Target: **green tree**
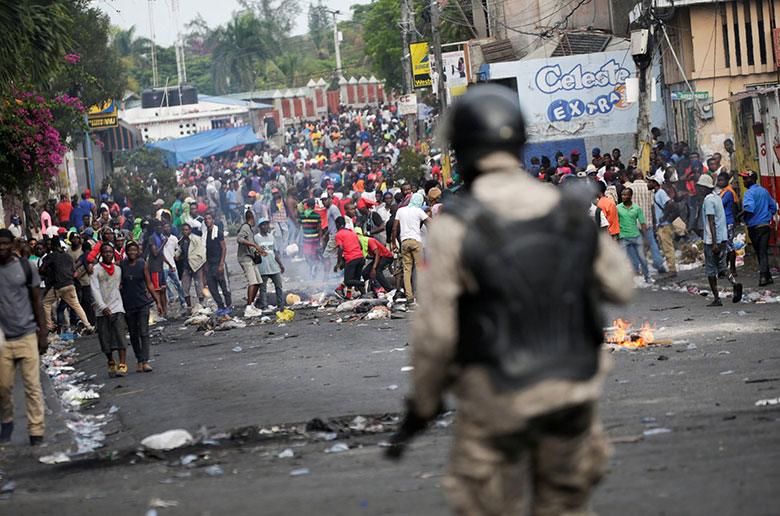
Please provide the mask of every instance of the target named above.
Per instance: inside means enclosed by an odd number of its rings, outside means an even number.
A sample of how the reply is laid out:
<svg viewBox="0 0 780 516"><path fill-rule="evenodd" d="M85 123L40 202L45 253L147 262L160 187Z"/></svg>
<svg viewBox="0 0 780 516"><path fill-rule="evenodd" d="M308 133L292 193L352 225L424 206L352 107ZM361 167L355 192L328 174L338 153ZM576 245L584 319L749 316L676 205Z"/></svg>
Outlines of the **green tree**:
<svg viewBox="0 0 780 516"><path fill-rule="evenodd" d="M63 67L62 57L72 43L70 30L72 26L71 11L74 2L67 0L0 0L0 89L5 89L13 82L23 77L34 84L45 82L51 74Z"/></svg>
<svg viewBox="0 0 780 516"><path fill-rule="evenodd" d="M419 178L423 169L422 168L425 162L425 156L414 151L414 149L408 148L403 148L399 156L398 161L393 174L395 179L403 179L409 183L416 182Z"/></svg>
<svg viewBox="0 0 780 516"><path fill-rule="evenodd" d="M72 9L72 22L69 30L73 43L68 47L69 53L80 57L77 65L63 68L49 80L42 90L52 96L65 94L80 99L85 107L100 104L110 99L121 101L127 82L127 77L124 72L124 66L115 48L109 44L109 36L111 29L108 16L96 8ZM55 128L59 131L62 138L68 139L72 149L83 136L82 121L73 119L64 112L55 114Z"/></svg>
<svg viewBox="0 0 780 516"><path fill-rule="evenodd" d="M115 162L119 171L111 173L104 179L104 186L110 185L114 199L128 199L135 213L153 213L153 202L158 198L162 198L168 206L174 201L177 188L174 169L166 165L164 161L164 155L160 150L144 147L118 154ZM156 187L152 190L147 186L152 178L157 180Z"/></svg>
<svg viewBox="0 0 780 516"><path fill-rule="evenodd" d="M226 93L251 90L257 84L259 69L263 62L273 57L278 49L277 42L268 36L265 30L270 20L258 18L253 11L247 10L240 12L234 13L233 18L224 26L219 27L212 32L210 39L214 45L211 66L212 79L217 93Z"/></svg>
<svg viewBox="0 0 780 516"><path fill-rule="evenodd" d="M400 0L377 0L372 2L370 11L365 14L365 43L364 52L372 56L372 69L380 79L384 80L388 87L400 89L402 85L402 69L401 64L402 52L401 45L402 41L399 28L400 18Z"/></svg>
<svg viewBox="0 0 780 516"><path fill-rule="evenodd" d="M308 21L309 35L316 50L319 54L320 58L324 57L321 52L326 45L332 29L331 16L323 2L321 0L316 4L309 4Z"/></svg>

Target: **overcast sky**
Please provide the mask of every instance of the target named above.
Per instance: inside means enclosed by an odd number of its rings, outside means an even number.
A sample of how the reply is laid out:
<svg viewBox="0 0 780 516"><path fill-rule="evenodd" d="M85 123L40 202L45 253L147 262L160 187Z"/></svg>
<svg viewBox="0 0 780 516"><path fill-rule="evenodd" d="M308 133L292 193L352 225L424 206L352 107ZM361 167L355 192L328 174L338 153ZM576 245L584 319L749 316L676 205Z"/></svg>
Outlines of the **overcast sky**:
<svg viewBox="0 0 780 516"><path fill-rule="evenodd" d="M150 37L148 0L93 0L94 4L109 15L113 24L125 29L136 26L135 35ZM179 0L179 5L181 30L184 31L184 25L200 13L211 28L221 25L230 19L232 12L239 8L238 0ZM152 0L154 17L155 42L160 45L169 46L173 44L177 32L171 12L171 6L177 0ZM351 15L350 6L357 3L368 3L368 0L327 0L323 2L330 8L339 10L343 13L339 20L347 19ZM301 7L301 13L293 30L293 34L302 34L307 32L307 19L309 0L299 0Z"/></svg>

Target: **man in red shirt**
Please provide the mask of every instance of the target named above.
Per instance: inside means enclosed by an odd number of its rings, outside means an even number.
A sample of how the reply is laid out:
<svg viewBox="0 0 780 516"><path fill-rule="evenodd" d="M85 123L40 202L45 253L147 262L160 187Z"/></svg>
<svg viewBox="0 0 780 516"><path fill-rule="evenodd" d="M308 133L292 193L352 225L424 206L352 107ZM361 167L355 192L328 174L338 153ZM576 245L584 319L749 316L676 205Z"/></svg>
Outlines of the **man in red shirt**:
<svg viewBox="0 0 780 516"><path fill-rule="evenodd" d="M71 203L68 199L66 194L61 195L61 200L56 206L57 214L59 218L58 225L65 227L69 226L69 220L73 207Z"/></svg>
<svg viewBox="0 0 780 516"><path fill-rule="evenodd" d="M372 262L367 263L362 273L363 280L371 280L372 287L378 291L377 282L385 292L392 290L392 286L383 272L385 268L389 267L393 262L393 255L383 244L373 237L369 237L367 246L368 248L368 256L372 258Z"/></svg>
<svg viewBox="0 0 780 516"><path fill-rule="evenodd" d="M365 264L365 260L363 256L362 247L356 233L345 228L345 221L344 217L338 217L335 222L338 231L335 236L335 240L337 248L338 262L334 268L334 272L338 272L339 268L344 268L344 281L336 290L337 294L348 299L352 298L351 291L352 286L357 288L361 295L365 293L364 284L360 277Z"/></svg>

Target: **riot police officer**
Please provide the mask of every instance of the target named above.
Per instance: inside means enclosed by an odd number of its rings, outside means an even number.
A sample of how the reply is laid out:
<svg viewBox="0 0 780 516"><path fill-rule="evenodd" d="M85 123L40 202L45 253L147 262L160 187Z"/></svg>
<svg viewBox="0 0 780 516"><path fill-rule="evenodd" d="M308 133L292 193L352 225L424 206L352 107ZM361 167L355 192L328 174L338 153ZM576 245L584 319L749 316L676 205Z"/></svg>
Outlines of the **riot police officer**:
<svg viewBox="0 0 780 516"><path fill-rule="evenodd" d="M582 200L564 190L540 183L522 170L519 155L525 140L525 126L516 93L502 86L488 85L475 87L457 101L448 114L448 132L467 194L446 208L429 229L426 247L427 264L420 276L420 303L413 329L413 389L408 398L408 414L392 440L387 455L398 458L410 438L441 411L443 392L451 387L458 399L454 449L444 485L448 501L459 515L523 514L528 510L538 516L583 513L592 490L607 469L608 444L594 409L610 364L608 355L600 349L603 338L599 309L600 301L627 302L633 286L631 265L615 243L587 217L587 195Z"/></svg>

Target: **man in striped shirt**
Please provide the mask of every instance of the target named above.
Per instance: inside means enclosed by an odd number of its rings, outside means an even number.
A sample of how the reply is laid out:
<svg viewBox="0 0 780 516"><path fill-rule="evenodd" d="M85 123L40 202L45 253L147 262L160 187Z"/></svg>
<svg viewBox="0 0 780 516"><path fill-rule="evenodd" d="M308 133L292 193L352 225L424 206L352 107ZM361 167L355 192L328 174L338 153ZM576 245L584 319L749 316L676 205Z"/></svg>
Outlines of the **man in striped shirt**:
<svg viewBox="0 0 780 516"><path fill-rule="evenodd" d="M320 215L314 211L315 201L312 197L305 201L305 208L299 219L299 224L302 234L302 249L307 265L308 263L313 278L314 275L314 269L320 260L319 253L320 243L322 239L322 227Z"/></svg>
<svg viewBox="0 0 780 516"><path fill-rule="evenodd" d="M653 219L654 213L654 192L645 180L644 175L640 169L634 170L633 183L625 185L631 187L633 191L633 202L640 207L647 220L647 238L654 268L661 274L666 274L667 272L664 266L664 260L662 256L657 242L655 238Z"/></svg>

